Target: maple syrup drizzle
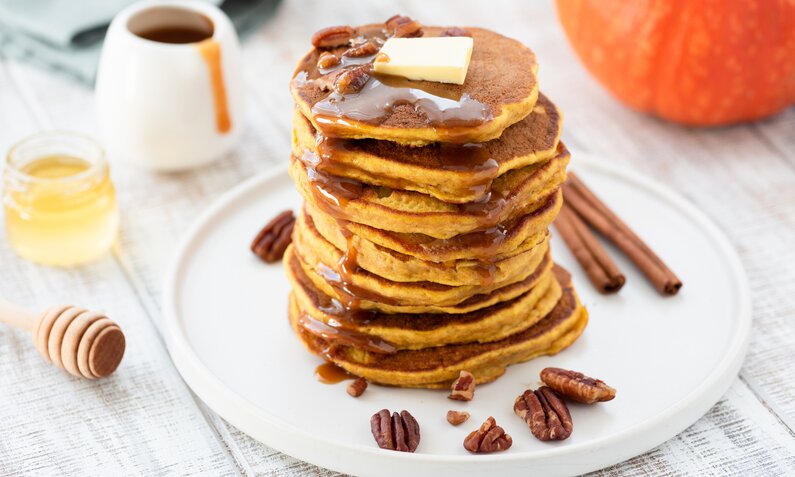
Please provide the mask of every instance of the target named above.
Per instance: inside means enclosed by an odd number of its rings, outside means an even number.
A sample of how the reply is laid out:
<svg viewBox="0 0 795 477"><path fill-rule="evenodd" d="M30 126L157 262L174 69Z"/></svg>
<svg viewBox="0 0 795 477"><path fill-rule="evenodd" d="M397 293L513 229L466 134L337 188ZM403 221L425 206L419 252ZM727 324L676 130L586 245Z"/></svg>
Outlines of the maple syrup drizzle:
<svg viewBox="0 0 795 477"><path fill-rule="evenodd" d="M345 209L350 201L360 197L368 186L359 181L326 173L322 170L323 164L322 156L306 149L299 159L303 164L307 174L311 192L316 200L317 205L326 213L339 220L348 220L349 216ZM460 213L472 215L478 218L479 223L475 230L487 230L498 225L502 217L504 209L508 203L507 197L498 191L490 190L480 199L476 201L462 204L456 204Z"/></svg>
<svg viewBox="0 0 795 477"><path fill-rule="evenodd" d="M365 189L365 185L359 181L342 177L333 176L324 172L319 168L321 161L319 156L312 151L306 150L299 159L304 165L311 188L311 192L317 201L318 205L326 212L334 217L344 219L346 215L343 209L351 200L361 197Z"/></svg>
<svg viewBox="0 0 795 477"><path fill-rule="evenodd" d="M322 262L317 264L315 270L329 285L333 287L339 296L341 302L347 309L356 310L360 309L362 300L377 302L395 306L400 305L400 301L354 284L350 278L350 274L346 274L336 271Z"/></svg>
<svg viewBox="0 0 795 477"><path fill-rule="evenodd" d="M458 142L454 128L470 128L484 123L492 119L491 111L487 106L465 93L456 99L429 92L425 88L421 88L419 82L406 83L414 86L393 86L389 80L373 75L358 93L350 94L341 94L333 91L326 97L313 105L312 110L316 121L326 135L334 135L334 125L344 124L346 120L354 120L374 124L380 124L390 117L396 106L409 105L420 115L426 118L430 127L442 129L452 128L449 137L445 137L445 142Z"/></svg>
<svg viewBox="0 0 795 477"><path fill-rule="evenodd" d="M339 294L347 308L352 309L358 307L360 298L390 304L397 304L394 300L371 291L352 285L349 274L357 269L356 257L358 252L351 244L351 236L344 225L348 218L345 208L349 202L361 196L367 186L359 181L332 175L323 171L329 161L323 157L334 153L323 146L320 153L306 150L300 159L306 169L311 191L318 207L341 223L341 227L348 243L339 267L340 273L321 263L317 271ZM481 278L481 286L489 286L493 284L497 270L495 256L507 235L507 229L499 223L508 200L501 194L493 190L488 192L478 201L457 205L460 211L478 217L480 223L477 230L460 236L473 249L479 262L475 269ZM456 146L459 151L464 146ZM472 148L478 152L480 148Z"/></svg>
<svg viewBox="0 0 795 477"><path fill-rule="evenodd" d="M340 63L329 68L318 68L319 73L323 75L331 73L340 69L352 66L356 66L373 62L376 56L375 54L361 57L343 56L345 55L339 57Z"/></svg>
<svg viewBox="0 0 795 477"><path fill-rule="evenodd" d="M376 336L360 332L343 326L338 322L331 320L327 323L313 318L303 313L298 319L298 325L308 332L330 342L342 344L358 349L369 351L378 354L393 354L397 352L397 348L386 341Z"/></svg>
<svg viewBox="0 0 795 477"><path fill-rule="evenodd" d="M447 143L436 143L422 148L428 151L428 157L432 157L434 161L432 165L436 170L454 172L465 172L472 175L471 184L467 189L470 194L481 197L488 192L494 179L499 176L500 168L499 163L491 157L488 147L482 143L465 143L461 144ZM310 161L314 167L328 174L339 174L357 167L344 163L340 164L334 159L345 153L357 154L366 153L369 146L374 145L374 140L368 139L351 139L327 136L315 131L315 143L316 151ZM381 179L402 189L408 189L411 182L398 178L390 177Z"/></svg>
<svg viewBox="0 0 795 477"><path fill-rule="evenodd" d="M338 366L330 362L326 362L316 367L315 371L315 375L320 382L324 384L336 384L349 379L356 379L357 376Z"/></svg>

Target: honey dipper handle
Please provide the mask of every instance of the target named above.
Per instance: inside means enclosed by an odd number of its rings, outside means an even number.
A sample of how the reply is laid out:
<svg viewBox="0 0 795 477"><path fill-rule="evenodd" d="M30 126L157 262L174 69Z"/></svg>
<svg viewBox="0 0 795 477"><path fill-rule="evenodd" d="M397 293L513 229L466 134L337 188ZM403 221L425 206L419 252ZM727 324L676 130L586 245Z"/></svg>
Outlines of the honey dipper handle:
<svg viewBox="0 0 795 477"><path fill-rule="evenodd" d="M19 305L0 298L0 321L19 329L25 330L29 332L33 332L39 315Z"/></svg>

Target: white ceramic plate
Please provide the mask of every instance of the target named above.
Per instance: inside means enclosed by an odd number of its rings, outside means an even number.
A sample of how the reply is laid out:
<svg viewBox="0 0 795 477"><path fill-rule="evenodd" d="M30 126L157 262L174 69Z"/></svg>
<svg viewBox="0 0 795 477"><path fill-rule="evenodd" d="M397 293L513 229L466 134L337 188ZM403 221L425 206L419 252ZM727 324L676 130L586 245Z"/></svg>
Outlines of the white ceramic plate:
<svg viewBox="0 0 795 477"><path fill-rule="evenodd" d="M743 360L751 321L749 290L739 259L725 237L703 214L670 190L646 178L612 168L604 158L587 160L575 154L574 170L664 258L685 283L677 297L661 297L620 253L613 253L628 279L620 294L608 297L597 294L560 240L552 240L555 259L573 272L575 285L590 314L590 322L582 337L563 353L513 366L497 382L477 388L475 400L465 404L448 400L445 393L371 386L358 400L346 395L345 384L323 385L312 376L321 359L307 353L289 328L286 312L289 287L280 264L266 266L249 252L249 243L261 226L282 209L299 207L300 199L284 169L257 176L226 194L197 221L177 253L165 288L164 310L171 356L188 385L217 413L253 438L295 457L334 470L359 475L399 476L480 475L573 475L605 467L643 453L681 432L711 408L730 386ZM566 441L551 443L537 441L512 410L513 401L525 388L538 386L539 371L548 365L576 369L604 380L619 390L614 401L592 406L571 405L575 433ZM415 455L378 449L369 430L369 416L381 409L409 410L420 422L422 441ZM490 415L513 437L514 446L504 453L471 456L461 447L464 437ZM448 409L468 410L473 418L457 428L444 420Z"/></svg>

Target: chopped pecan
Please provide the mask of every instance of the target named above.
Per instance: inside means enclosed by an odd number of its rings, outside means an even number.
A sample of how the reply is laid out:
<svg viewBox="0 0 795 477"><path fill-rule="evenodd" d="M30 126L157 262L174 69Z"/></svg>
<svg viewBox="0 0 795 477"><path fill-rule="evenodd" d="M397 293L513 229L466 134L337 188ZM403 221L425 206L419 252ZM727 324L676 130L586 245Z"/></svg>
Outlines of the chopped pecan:
<svg viewBox="0 0 795 477"><path fill-rule="evenodd" d="M280 260L292 239L291 235L295 222L295 218L291 210L287 210L282 212L269 222L257 235L251 244L251 251L265 262L272 263Z"/></svg>
<svg viewBox="0 0 795 477"><path fill-rule="evenodd" d="M355 29L349 26L331 26L317 31L312 37L312 45L318 48L332 48L342 46L349 43L356 33Z"/></svg>
<svg viewBox="0 0 795 477"><path fill-rule="evenodd" d="M371 41L374 39L369 39L363 35L359 35L354 37L349 41L349 46L354 47L359 46L369 41Z"/></svg>
<svg viewBox="0 0 795 477"><path fill-rule="evenodd" d="M462 28L458 27L451 27L446 29L441 32L440 36L445 37L470 37L472 36L470 32Z"/></svg>
<svg viewBox="0 0 795 477"><path fill-rule="evenodd" d="M394 15L385 22L387 32L389 36L398 38L411 37L419 37L423 35L423 31L420 23L406 16Z"/></svg>
<svg viewBox="0 0 795 477"><path fill-rule="evenodd" d="M579 372L571 370L567 370L559 368L550 367L542 370L540 376L542 381L548 386L562 396L573 401L588 404L612 400L615 396L616 390L600 380L589 377Z"/></svg>
<svg viewBox="0 0 795 477"><path fill-rule="evenodd" d="M572 433L573 425L570 413L564 401L550 388L542 385L537 391L527 390L515 400L514 413L525 421L535 437L542 441L561 440L568 438Z"/></svg>
<svg viewBox="0 0 795 477"><path fill-rule="evenodd" d="M449 423L455 426L457 426L461 424L469 419L470 415L467 411L461 411L449 410L446 415L446 418Z"/></svg>
<svg viewBox="0 0 795 477"><path fill-rule="evenodd" d="M333 87L336 92L340 94L352 94L360 91L371 77L372 64L366 64L360 65L340 71L336 76L333 83Z"/></svg>
<svg viewBox="0 0 795 477"><path fill-rule="evenodd" d="M404 410L400 413L394 412L390 417L390 410L383 409L372 416L370 421L371 427L371 431L379 447L383 449L394 450L404 452L414 452L418 446L420 441L420 429L418 423L410 413Z"/></svg>
<svg viewBox="0 0 795 477"><path fill-rule="evenodd" d="M325 70L340 65L340 59L334 54L330 52L323 52L319 57L317 63L317 68L320 70Z"/></svg>
<svg viewBox="0 0 795 477"><path fill-rule="evenodd" d="M448 398L454 400L469 401L473 399L476 385L474 375L465 370L461 370L458 378L453 383L451 387L451 392Z"/></svg>
<svg viewBox="0 0 795 477"><path fill-rule="evenodd" d="M471 432L464 440L464 448L469 451L475 453L488 453L505 450L511 447L512 443L512 438L506 433L502 427L497 426L493 417L489 417L481 426L478 430Z"/></svg>
<svg viewBox="0 0 795 477"><path fill-rule="evenodd" d="M338 69L317 78L311 81L321 90L324 91L330 91L334 89L334 83L337 78L342 71Z"/></svg>
<svg viewBox="0 0 795 477"><path fill-rule="evenodd" d="M363 378L358 378L348 385L347 389L347 393L353 397L358 397L362 395L366 389L368 385L367 381Z"/></svg>
<svg viewBox="0 0 795 477"><path fill-rule="evenodd" d="M360 45L351 47L343 53L343 56L356 58L368 56L376 54L380 48L370 41L366 41Z"/></svg>

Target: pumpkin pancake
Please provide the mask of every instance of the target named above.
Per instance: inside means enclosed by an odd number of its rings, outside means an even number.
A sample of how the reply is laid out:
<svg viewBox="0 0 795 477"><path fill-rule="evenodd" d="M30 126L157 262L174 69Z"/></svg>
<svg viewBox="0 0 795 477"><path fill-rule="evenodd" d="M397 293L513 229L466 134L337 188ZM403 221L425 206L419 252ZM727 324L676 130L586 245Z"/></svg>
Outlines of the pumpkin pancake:
<svg viewBox="0 0 795 477"><path fill-rule="evenodd" d="M519 42L482 28L467 28L473 39L473 49L465 82L461 85L405 79L392 76L372 75L359 91L344 94L334 91L322 76L335 74L337 69L371 61L375 56L353 59L341 56L348 46L322 50L313 49L298 62L291 84L293 98L301 111L324 136L387 140L414 146L438 142L463 143L488 141L499 137L506 128L529 115L538 98L537 65L534 52ZM356 28L360 39L369 39L380 45L386 38L384 24L372 24ZM319 55L327 50L343 60L340 65L321 72L317 66ZM441 27L423 27L424 37L440 36L446 30Z"/></svg>
<svg viewBox="0 0 795 477"><path fill-rule="evenodd" d="M348 270L342 259L342 253L332 246L328 250L320 251L311 247L302 247L300 241L295 243L294 252L302 263L305 271L316 285L327 294L344 301L352 294L362 301L362 307L366 307L365 303L372 302L375 309L382 309L383 305L401 306L407 304L418 306L451 306L459 304L476 295L489 295L496 290L518 282L523 282L533 275L534 271L546 261L548 248L545 243L543 252L531 256L525 266L517 273L500 282L494 281L470 285L452 286L426 281L397 282L372 273L355 266ZM338 260L324 260L324 255L335 256ZM528 289L533 283L528 283Z"/></svg>
<svg viewBox="0 0 795 477"><path fill-rule="evenodd" d="M548 252L548 236L531 248L508 256L487 261L475 259L463 259L445 262L434 262L421 260L374 244L366 240L359 240L351 234L346 238L342 232L338 234L342 240L338 243L330 243L317 230L312 219L304 209L297 217L293 235L293 242L299 249L311 249L317 260L324 263L336 264L346 260L353 262L364 270L389 280L400 282L415 282L426 281L450 286L479 285L492 282L505 283L522 274Z"/></svg>
<svg viewBox="0 0 795 477"><path fill-rule="evenodd" d="M318 171L309 161L293 156L291 160L290 173L305 201L337 218L395 232L424 234L435 238L446 239L478 230L484 230L528 213L544 204L547 196L557 190L565 180L566 169L570 156L563 143L559 143L557 155L547 161L513 170L495 179L487 197L480 201L463 204L450 204L428 195L410 191L373 186L349 179L329 175Z"/></svg>
<svg viewBox="0 0 795 477"><path fill-rule="evenodd" d="M377 340L369 346L358 345L368 336L338 334L326 328L312 326L317 321L302 312L296 299L290 299L289 314L291 322L299 337L308 349L352 373L375 383L405 387L446 388L463 369L471 372L479 383L491 381L500 376L508 365L528 360L538 356L554 354L568 346L580 335L588 321L587 314L579 302L567 272L556 266L555 275L563 290L561 297L552 310L530 327L495 341L454 344L410 350L375 346Z"/></svg>
<svg viewBox="0 0 795 477"><path fill-rule="evenodd" d="M301 266L287 268L287 273L293 287L291 298L302 313L313 319L331 326L342 325L345 330L357 333L363 333L386 342L398 349L415 349L459 343L495 341L530 327L550 311L560 298L562 291L551 269L545 268L536 271L535 286L516 298L464 314L427 313L411 314L401 313L393 314L348 310L339 302L320 291L306 275Z"/></svg>
<svg viewBox="0 0 795 477"><path fill-rule="evenodd" d="M548 253L520 280L507 284L492 285L487 287L475 286L454 287L428 282L399 283L388 280L360 269L341 275L330 266L325 264L316 262L310 265L295 246L291 246L286 250L283 260L287 268L299 266L318 290L341 303L355 302L356 309L378 311L385 313L443 313L456 314L467 313L518 297L535 286L541 276L541 271L552 268L553 263Z"/></svg>
<svg viewBox="0 0 795 477"><path fill-rule="evenodd" d="M313 156L317 169L328 174L339 176L378 186L415 191L432 196L444 202L459 203L477 201L489 192L493 180L509 171L547 160L556 154L561 130L560 112L549 99L540 94L538 102L529 116L506 129L499 138L480 144L471 143L462 145L437 143L421 147L402 146L390 142L367 139L358 140L326 137L318 133L307 118L297 110L294 115L293 154L299 157L309 151Z"/></svg>
<svg viewBox="0 0 795 477"><path fill-rule="evenodd" d="M540 243L546 236L548 227L556 217L562 203L562 194L559 190L538 202L539 206L528 214L483 231L478 231L460 235L447 239L439 239L417 233L401 233L388 231L355 222L339 221L306 202L304 208L311 217L316 228L326 239L343 249L346 241L346 235L350 235L354 246L361 249L368 247L381 247L425 261L444 262L462 259L497 260L526 251Z"/></svg>

